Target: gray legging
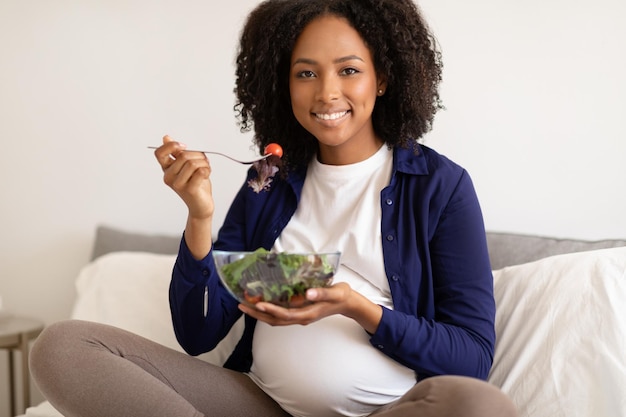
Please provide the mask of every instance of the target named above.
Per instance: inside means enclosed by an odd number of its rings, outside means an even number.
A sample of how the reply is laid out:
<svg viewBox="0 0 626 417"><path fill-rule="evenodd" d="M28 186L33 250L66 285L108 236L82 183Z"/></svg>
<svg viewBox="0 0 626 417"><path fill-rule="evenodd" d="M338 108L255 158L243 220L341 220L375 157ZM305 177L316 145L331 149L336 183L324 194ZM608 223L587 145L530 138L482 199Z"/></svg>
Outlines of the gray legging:
<svg viewBox="0 0 626 417"><path fill-rule="evenodd" d="M33 347L30 358L31 372L43 395L66 417L114 417L205 416L243 417L290 416L245 374L222 368L168 348L136 335L114 327L83 321L65 321L51 325L41 334ZM497 388L485 382L465 377L443 376L427 379L417 384L399 400L373 413L376 417L443 416L509 417L517 415L511 401Z"/></svg>

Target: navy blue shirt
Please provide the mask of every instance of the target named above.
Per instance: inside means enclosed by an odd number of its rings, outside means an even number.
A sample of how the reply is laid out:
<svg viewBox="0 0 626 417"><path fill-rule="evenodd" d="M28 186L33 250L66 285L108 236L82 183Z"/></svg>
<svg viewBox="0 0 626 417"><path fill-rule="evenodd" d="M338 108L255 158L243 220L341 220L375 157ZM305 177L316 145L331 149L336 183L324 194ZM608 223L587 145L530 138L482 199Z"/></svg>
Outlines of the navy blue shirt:
<svg viewBox="0 0 626 417"><path fill-rule="evenodd" d="M382 320L370 340L371 346L415 371L418 379L441 374L465 375L486 379L492 363L495 340L493 282L481 209L470 177L464 169L428 147L419 145L417 155L412 149L394 148L393 170L389 185L381 191L380 202L382 210L381 228L384 263L394 305L394 310L383 308ZM211 254L199 261L192 257L183 236L170 287L170 303L175 333L180 344L189 354L196 355L213 349L241 316L237 302L220 283ZM306 168L290 171L286 179L276 177L267 191L256 193L245 183L236 195L214 244L213 249L250 251L262 247L269 250L296 210L306 175ZM253 360L251 351L255 320L246 315L246 326L242 337L224 367L248 372ZM208 303L204 312L205 287L208 292ZM247 179L255 177L257 173L251 168Z"/></svg>

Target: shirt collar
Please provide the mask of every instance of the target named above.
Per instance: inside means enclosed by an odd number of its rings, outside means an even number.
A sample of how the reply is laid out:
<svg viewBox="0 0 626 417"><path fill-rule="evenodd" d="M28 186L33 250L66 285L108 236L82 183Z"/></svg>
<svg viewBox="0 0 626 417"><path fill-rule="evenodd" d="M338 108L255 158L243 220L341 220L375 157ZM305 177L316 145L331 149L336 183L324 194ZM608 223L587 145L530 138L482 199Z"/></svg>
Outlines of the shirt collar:
<svg viewBox="0 0 626 417"><path fill-rule="evenodd" d="M429 172L425 155L422 145L415 143L414 145L406 148L398 146L394 147L394 163L393 172L399 172L416 175L428 175Z"/></svg>
<svg viewBox="0 0 626 417"><path fill-rule="evenodd" d="M307 166L305 165L289 171L287 175L286 182L290 185L294 192L298 201L300 201L301 193L306 175L307 171Z"/></svg>

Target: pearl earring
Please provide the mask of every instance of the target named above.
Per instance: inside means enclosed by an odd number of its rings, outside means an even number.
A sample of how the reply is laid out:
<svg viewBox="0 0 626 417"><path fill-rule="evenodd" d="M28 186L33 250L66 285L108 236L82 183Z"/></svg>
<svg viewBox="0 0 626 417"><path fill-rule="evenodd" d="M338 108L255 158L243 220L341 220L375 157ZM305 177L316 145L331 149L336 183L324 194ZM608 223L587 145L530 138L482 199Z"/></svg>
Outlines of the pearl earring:
<svg viewBox="0 0 626 417"><path fill-rule="evenodd" d="M383 95L384 91L381 89L378 90L378 95L381 96Z"/></svg>

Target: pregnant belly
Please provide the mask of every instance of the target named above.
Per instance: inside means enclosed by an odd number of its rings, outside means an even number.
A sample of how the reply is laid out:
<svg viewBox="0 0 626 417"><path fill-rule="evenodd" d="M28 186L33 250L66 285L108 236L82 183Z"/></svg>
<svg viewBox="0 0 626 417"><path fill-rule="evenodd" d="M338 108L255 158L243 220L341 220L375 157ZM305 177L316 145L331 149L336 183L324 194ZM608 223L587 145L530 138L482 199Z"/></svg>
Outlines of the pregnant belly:
<svg viewBox="0 0 626 417"><path fill-rule="evenodd" d="M415 375L413 371L394 361L371 346L367 333L353 320L340 316L332 316L307 326L272 327L262 322L257 323L253 343L253 354L254 360L250 375L253 380L288 412L295 416L366 416L381 406L397 399L415 384Z"/></svg>

